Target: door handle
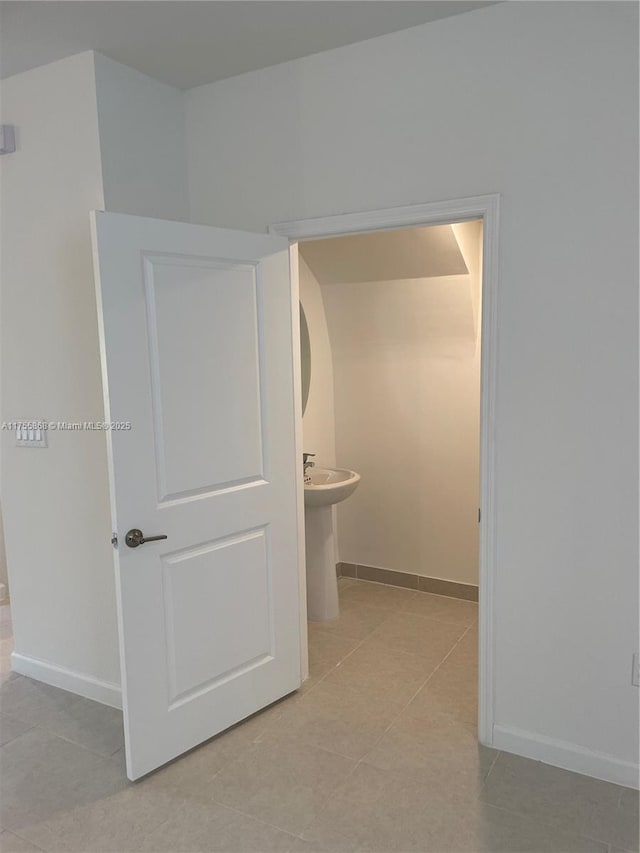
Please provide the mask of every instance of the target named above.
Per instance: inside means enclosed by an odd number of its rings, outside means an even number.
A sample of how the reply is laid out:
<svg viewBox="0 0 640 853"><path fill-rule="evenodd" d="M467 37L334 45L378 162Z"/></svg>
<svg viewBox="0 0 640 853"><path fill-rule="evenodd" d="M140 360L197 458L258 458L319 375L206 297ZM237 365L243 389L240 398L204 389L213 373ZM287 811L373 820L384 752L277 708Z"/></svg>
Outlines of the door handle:
<svg viewBox="0 0 640 853"><path fill-rule="evenodd" d="M163 534L145 537L140 529L133 528L128 531L125 537L126 545L132 548L135 548L145 543L155 541L167 539L167 535Z"/></svg>

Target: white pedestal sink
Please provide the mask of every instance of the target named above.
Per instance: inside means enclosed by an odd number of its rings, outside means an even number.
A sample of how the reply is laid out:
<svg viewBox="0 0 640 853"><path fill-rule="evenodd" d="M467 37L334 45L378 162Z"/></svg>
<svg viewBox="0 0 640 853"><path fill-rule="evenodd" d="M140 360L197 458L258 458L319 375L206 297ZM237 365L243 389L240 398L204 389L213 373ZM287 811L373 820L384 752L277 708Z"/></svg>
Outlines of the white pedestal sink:
<svg viewBox="0 0 640 853"><path fill-rule="evenodd" d="M335 563L335 549L332 506L344 500L354 492L360 482L360 475L353 471L342 469L311 468L307 472L304 488L306 552L307 600L308 618L312 621L325 621L337 618L339 614L338 593Z"/></svg>

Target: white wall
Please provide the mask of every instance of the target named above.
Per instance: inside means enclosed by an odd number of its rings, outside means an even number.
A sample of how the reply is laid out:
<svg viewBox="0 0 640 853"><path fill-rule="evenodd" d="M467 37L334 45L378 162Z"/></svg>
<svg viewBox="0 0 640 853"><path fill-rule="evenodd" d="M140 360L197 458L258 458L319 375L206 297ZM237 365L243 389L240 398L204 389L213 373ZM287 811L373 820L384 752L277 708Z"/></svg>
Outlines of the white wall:
<svg viewBox="0 0 640 853"><path fill-rule="evenodd" d="M184 110L183 92L99 54L95 54L97 105L106 210L165 219L189 220L187 184Z"/></svg>
<svg viewBox="0 0 640 853"><path fill-rule="evenodd" d="M181 92L97 54L88 52L12 77L2 83L2 121L17 126L17 152L2 158L2 418L85 421L104 420L88 211L99 209L165 218L188 219L184 115ZM120 679L105 440L102 432L50 432L48 450L15 449L11 434L3 433L2 496L17 654L71 671L63 686L90 692L103 681L108 692L98 687L94 697L114 701ZM44 670L34 674L46 679L50 673Z"/></svg>
<svg viewBox="0 0 640 853"><path fill-rule="evenodd" d="M638 161L638 9L632 3L503 3L388 36L195 89L186 96L192 220L260 230L277 221L497 192L502 193L498 397L496 417L497 561L495 567L496 652L495 697L497 733L515 729L520 750L540 750L541 737L549 740L556 760L631 782L638 759L638 690L630 684L631 654L638 646L638 332Z"/></svg>
<svg viewBox="0 0 640 853"><path fill-rule="evenodd" d="M39 419L67 421L103 420L103 411L88 211L104 207L96 103L93 53L85 53L6 79L2 84L2 122L16 125L17 151L0 158L1 179L2 305L2 420ZM14 434L2 432L2 500L16 649L16 653L107 682L119 682L114 585L111 550L104 432L50 432L48 449L32 450L14 447Z"/></svg>
<svg viewBox="0 0 640 853"><path fill-rule="evenodd" d="M300 253L299 265L300 300L304 311L309 331L311 358L311 379L307 404L303 417L303 442L305 452L316 453L314 463L320 467L334 467L336 463L333 365L331 347L321 288L305 261Z"/></svg>
<svg viewBox="0 0 640 853"><path fill-rule="evenodd" d="M363 478L354 496L338 506L340 560L470 584L478 583L479 419L479 328L475 303L479 295L479 254L482 231L478 223L462 223L458 230L467 237L465 260L473 275L321 285L327 317L335 375L336 456L340 466L356 469Z"/></svg>

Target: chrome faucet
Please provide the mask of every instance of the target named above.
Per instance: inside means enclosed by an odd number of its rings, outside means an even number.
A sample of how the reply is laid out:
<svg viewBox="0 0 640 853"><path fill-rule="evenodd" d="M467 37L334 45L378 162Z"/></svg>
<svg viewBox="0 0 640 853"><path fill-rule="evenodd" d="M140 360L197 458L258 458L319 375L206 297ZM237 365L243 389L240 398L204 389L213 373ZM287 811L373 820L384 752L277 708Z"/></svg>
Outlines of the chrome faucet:
<svg viewBox="0 0 640 853"><path fill-rule="evenodd" d="M303 453L303 475L306 476L307 472L310 467L314 467L315 463L312 461L310 461L310 457L315 457L315 453Z"/></svg>

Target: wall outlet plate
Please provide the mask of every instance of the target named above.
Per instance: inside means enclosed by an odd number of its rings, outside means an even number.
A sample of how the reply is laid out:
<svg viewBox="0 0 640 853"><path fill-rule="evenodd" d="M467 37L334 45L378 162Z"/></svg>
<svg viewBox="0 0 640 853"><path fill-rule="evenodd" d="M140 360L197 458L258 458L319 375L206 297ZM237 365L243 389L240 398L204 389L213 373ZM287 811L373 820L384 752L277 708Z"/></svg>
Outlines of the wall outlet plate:
<svg viewBox="0 0 640 853"><path fill-rule="evenodd" d="M632 685L640 687L640 654L636 652L633 656L632 675Z"/></svg>

